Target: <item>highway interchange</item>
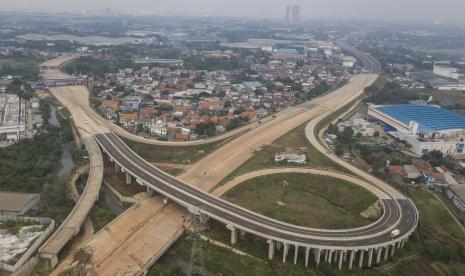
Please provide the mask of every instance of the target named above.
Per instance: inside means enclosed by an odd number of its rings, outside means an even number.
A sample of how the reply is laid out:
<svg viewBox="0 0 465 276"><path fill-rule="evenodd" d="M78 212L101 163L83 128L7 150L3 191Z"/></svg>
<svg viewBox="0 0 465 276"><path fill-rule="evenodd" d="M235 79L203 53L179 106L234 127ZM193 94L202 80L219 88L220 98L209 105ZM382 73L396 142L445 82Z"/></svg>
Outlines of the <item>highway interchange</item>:
<svg viewBox="0 0 465 276"><path fill-rule="evenodd" d="M287 248L291 245L295 247L296 257L299 247L306 247L306 265L310 248L314 251L317 264L320 260L320 253L329 254L340 252L340 268L342 261L342 256L351 252L350 267L355 253L359 252L361 266L363 259L363 252L369 252L369 267L371 263L371 254L377 249L379 259L381 249L385 249L385 257L391 246L391 255L396 246L401 247L416 228L418 221L418 211L410 200L380 180L368 177L364 173L354 172L359 176L368 180L372 184L383 206L383 215L375 222L364 227L343 230L313 229L285 223L265 217L215 197L207 192L222 176L222 167L212 167L212 163L219 165L229 159L230 163L234 161L232 156L225 158L229 154L226 146L236 143L244 147L254 145L248 141L241 142L241 138L254 135L264 141L271 138L274 128L285 130L313 118L310 124L314 125L328 115L347 103L337 99L337 93L347 93L352 89L359 91L358 84L369 85L381 71L379 63L368 55L341 42L340 46L357 57L363 63L366 72L371 73L370 78L357 77L344 88L337 92L329 93L312 101L277 114L275 119L269 118L261 124L249 125L228 135L235 135L246 130L251 131L233 140L218 150L218 155L211 154L191 168L192 173L184 176L182 181L154 167L133 152L118 136L144 143L174 146L187 146L193 144L206 144L227 138L226 137L190 142L167 142L138 138L103 119L84 103L76 100L80 105L77 109L91 124L86 126L93 135L102 149L114 162L139 183L186 207L191 211L205 213L211 218L225 223L231 231L231 242L235 241L234 235L240 230L266 238L270 245L268 257L273 258L275 246L278 242L284 244L283 262L287 254ZM53 93L60 101L65 102L69 99L58 93ZM399 229L399 235L391 237L392 229ZM307 134L307 138L316 146L311 137ZM319 150L325 154L332 155L323 149ZM348 167L352 172L356 169ZM214 158L220 158L217 163Z"/></svg>

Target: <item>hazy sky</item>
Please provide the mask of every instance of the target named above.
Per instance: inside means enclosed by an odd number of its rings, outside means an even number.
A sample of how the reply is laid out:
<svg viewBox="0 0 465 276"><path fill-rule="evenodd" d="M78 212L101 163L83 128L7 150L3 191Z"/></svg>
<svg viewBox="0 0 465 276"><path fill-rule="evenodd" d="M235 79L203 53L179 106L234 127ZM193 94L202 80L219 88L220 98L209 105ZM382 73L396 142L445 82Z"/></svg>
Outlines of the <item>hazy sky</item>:
<svg viewBox="0 0 465 276"><path fill-rule="evenodd" d="M339 19L371 19L413 21L450 21L465 22L465 0L288 0L163 0L0 0L0 9L20 9L53 11L74 10L94 10L108 8L117 11L136 13L166 13L191 14L251 15L257 15L269 17L281 17L284 13L285 4L301 4L301 12L303 17Z"/></svg>

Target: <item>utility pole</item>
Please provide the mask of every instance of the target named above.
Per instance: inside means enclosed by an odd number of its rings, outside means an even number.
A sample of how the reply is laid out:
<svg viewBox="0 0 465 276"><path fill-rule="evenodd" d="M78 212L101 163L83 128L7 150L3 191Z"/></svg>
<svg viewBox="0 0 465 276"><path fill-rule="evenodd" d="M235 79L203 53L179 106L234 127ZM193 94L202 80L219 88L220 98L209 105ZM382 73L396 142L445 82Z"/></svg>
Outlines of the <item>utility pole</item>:
<svg viewBox="0 0 465 276"><path fill-rule="evenodd" d="M283 190L282 191L281 200L277 200L276 203L276 208L275 219L278 219L279 211L280 206L282 205L284 206L286 204L285 201L286 187L289 185L287 181L285 180L282 181L282 186Z"/></svg>
<svg viewBox="0 0 465 276"><path fill-rule="evenodd" d="M208 228L207 223L208 217L204 214L199 211L191 215L190 222L190 226L192 231L188 239L192 240L191 256L187 276L206 276L206 271L204 262L203 245L203 241L201 237L203 231Z"/></svg>

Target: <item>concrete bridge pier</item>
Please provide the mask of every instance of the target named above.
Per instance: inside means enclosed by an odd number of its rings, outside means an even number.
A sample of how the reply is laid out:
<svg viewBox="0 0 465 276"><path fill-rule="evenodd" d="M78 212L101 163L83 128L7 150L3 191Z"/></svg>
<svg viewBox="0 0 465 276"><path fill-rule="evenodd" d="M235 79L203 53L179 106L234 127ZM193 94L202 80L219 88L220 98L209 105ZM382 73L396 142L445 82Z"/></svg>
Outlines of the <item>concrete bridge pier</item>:
<svg viewBox="0 0 465 276"><path fill-rule="evenodd" d="M376 264L378 264L380 262L381 258L382 251L382 247L380 247L377 249L376 258Z"/></svg>
<svg viewBox="0 0 465 276"><path fill-rule="evenodd" d="M234 245L237 243L237 233L236 228L232 225L229 224L225 227L231 231L231 244Z"/></svg>
<svg viewBox="0 0 465 276"><path fill-rule="evenodd" d="M285 243L283 243L283 263L287 262L286 261L286 257L287 258L289 248L289 244Z"/></svg>
<svg viewBox="0 0 465 276"><path fill-rule="evenodd" d="M401 247L402 240L399 240L397 243L397 249L400 249Z"/></svg>
<svg viewBox="0 0 465 276"><path fill-rule="evenodd" d="M368 267L370 268L371 266L373 254L373 248L370 248L368 251Z"/></svg>
<svg viewBox="0 0 465 276"><path fill-rule="evenodd" d="M323 249L324 253L324 261L327 262L328 262L328 256L329 250L325 249Z"/></svg>
<svg viewBox="0 0 465 276"><path fill-rule="evenodd" d="M346 262L347 258L347 251L343 251L343 261Z"/></svg>
<svg viewBox="0 0 465 276"><path fill-rule="evenodd" d="M309 257L310 251L310 247L307 246L305 249L305 267L308 267Z"/></svg>
<svg viewBox="0 0 465 276"><path fill-rule="evenodd" d="M316 250L315 259L316 266L318 266L320 262L321 253L321 249L314 249Z"/></svg>
<svg viewBox="0 0 465 276"><path fill-rule="evenodd" d="M126 184L128 185L132 184L132 177L130 173L128 172L125 173L126 179Z"/></svg>
<svg viewBox="0 0 465 276"><path fill-rule="evenodd" d="M395 251L396 244L395 243L391 245L391 257L394 255Z"/></svg>
<svg viewBox="0 0 465 276"><path fill-rule="evenodd" d="M151 196L154 196L156 193L157 192L148 186L146 188L147 193Z"/></svg>
<svg viewBox="0 0 465 276"><path fill-rule="evenodd" d="M268 259L271 260L274 258L275 248L275 241L272 240L268 240L267 243L269 244Z"/></svg>
<svg viewBox="0 0 465 276"><path fill-rule="evenodd" d="M295 245L294 254L294 265L298 264L297 263L298 254L299 246L297 245Z"/></svg>
<svg viewBox="0 0 465 276"><path fill-rule="evenodd" d="M339 260L338 267L340 271L342 267L342 263L344 259L344 251L341 250L339 253Z"/></svg>
<svg viewBox="0 0 465 276"><path fill-rule="evenodd" d="M331 263L332 261L332 257L334 250L330 250L329 252L328 263L332 264Z"/></svg>
<svg viewBox="0 0 465 276"><path fill-rule="evenodd" d="M389 250L389 245L388 245L384 247L384 261L387 261Z"/></svg>
<svg viewBox="0 0 465 276"><path fill-rule="evenodd" d="M240 233L241 237L245 237L246 233L246 231L244 230L240 230Z"/></svg>
<svg viewBox="0 0 465 276"><path fill-rule="evenodd" d="M361 250L360 252L359 259L359 268L362 268L363 264L363 262L364 254L365 250Z"/></svg>
<svg viewBox="0 0 465 276"><path fill-rule="evenodd" d="M355 250L351 250L350 252L349 263L349 270L353 269L352 268L355 254L356 251Z"/></svg>
<svg viewBox="0 0 465 276"><path fill-rule="evenodd" d="M114 164L115 168L115 172L118 173L120 170L121 169L119 165L115 162Z"/></svg>

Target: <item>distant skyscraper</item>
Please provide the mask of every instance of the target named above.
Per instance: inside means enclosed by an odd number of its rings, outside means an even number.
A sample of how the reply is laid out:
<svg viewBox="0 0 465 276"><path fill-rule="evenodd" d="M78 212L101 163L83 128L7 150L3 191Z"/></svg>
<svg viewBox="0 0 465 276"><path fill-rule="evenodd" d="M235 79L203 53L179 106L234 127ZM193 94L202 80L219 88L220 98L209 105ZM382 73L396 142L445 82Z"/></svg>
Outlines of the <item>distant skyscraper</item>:
<svg viewBox="0 0 465 276"><path fill-rule="evenodd" d="M296 5L292 6L292 23L295 24L299 24L300 22L300 7L299 5Z"/></svg>
<svg viewBox="0 0 465 276"><path fill-rule="evenodd" d="M288 5L286 6L285 17L285 24L288 25L292 25L299 24L300 22L300 6L298 5Z"/></svg>
<svg viewBox="0 0 465 276"><path fill-rule="evenodd" d="M291 6L289 5L286 6L285 19L285 23L286 25L290 25L291 23Z"/></svg>

